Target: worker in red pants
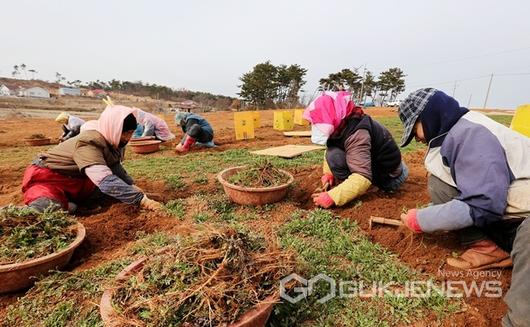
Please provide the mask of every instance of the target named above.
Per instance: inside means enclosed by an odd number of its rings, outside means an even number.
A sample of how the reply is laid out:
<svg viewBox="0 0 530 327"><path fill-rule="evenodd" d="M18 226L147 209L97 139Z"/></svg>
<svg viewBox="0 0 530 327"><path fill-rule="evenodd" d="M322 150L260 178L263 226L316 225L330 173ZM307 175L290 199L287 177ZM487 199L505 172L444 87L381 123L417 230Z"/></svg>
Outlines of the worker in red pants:
<svg viewBox="0 0 530 327"><path fill-rule="evenodd" d="M72 212L77 208L77 204L84 202L92 196L96 188L106 195L128 204L139 205L147 209L156 210L161 207L159 203L148 198L139 188L135 186L132 179L121 165L123 151L137 126L135 109L122 106L113 106L109 105L97 121L90 121L84 124L80 134L63 142L45 153L40 154L26 170L24 174L22 186L25 204L39 211L50 209L60 209Z"/></svg>

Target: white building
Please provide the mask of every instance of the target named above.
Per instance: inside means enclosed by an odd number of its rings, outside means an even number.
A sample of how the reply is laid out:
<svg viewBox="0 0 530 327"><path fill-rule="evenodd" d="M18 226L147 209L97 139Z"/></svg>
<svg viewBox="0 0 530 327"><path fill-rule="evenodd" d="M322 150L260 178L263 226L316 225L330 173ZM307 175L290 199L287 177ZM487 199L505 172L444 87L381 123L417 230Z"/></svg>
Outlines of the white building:
<svg viewBox="0 0 530 327"><path fill-rule="evenodd" d="M78 88L65 87L61 87L58 91L58 94L62 96L66 95L73 96L81 96L81 90Z"/></svg>
<svg viewBox="0 0 530 327"><path fill-rule="evenodd" d="M0 96L10 96L10 92L9 88L8 88L4 85L0 85Z"/></svg>
<svg viewBox="0 0 530 327"><path fill-rule="evenodd" d="M50 94L49 93L46 89L39 87L34 87L26 89L22 89L18 91L18 96L21 97L25 97L44 98L50 98Z"/></svg>

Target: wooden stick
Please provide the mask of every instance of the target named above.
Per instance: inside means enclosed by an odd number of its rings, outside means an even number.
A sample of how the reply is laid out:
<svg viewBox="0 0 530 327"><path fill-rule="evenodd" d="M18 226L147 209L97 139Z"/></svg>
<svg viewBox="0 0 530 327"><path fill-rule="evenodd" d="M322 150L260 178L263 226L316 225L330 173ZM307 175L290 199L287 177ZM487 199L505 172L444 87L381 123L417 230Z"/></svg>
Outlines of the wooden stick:
<svg viewBox="0 0 530 327"><path fill-rule="evenodd" d="M369 227L370 231L372 229L372 225L373 223L377 223L386 225L401 226L403 225L402 221L400 220L385 218L381 217L371 216L369 220Z"/></svg>

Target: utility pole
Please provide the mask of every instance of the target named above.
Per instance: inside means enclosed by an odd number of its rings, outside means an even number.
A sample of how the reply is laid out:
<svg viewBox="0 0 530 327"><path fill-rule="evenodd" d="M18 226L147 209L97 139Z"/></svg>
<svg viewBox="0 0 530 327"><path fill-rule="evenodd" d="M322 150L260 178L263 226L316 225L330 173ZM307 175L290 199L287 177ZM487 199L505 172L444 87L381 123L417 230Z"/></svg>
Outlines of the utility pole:
<svg viewBox="0 0 530 327"><path fill-rule="evenodd" d="M471 93L468 100L467 107L469 109L472 96L472 93Z"/></svg>
<svg viewBox="0 0 530 327"><path fill-rule="evenodd" d="M493 78L494 74L492 73L490 78L488 86L486 95L483 107L483 109L486 109L486 107L490 91Z"/></svg>
<svg viewBox="0 0 530 327"><path fill-rule="evenodd" d="M457 81L455 81L453 90L452 97L454 98L457 86Z"/></svg>

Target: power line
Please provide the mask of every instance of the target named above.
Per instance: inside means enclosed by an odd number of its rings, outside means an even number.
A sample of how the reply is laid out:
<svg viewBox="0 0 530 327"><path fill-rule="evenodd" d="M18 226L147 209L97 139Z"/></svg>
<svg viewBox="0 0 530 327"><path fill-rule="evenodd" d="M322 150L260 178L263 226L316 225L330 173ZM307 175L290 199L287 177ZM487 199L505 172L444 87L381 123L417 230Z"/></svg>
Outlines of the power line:
<svg viewBox="0 0 530 327"><path fill-rule="evenodd" d="M464 57L459 58L440 61L431 63L432 65L437 64L448 63L462 61L474 59L479 58L495 56L525 51L530 49L530 45L529 47L519 48L517 49L505 50L497 52L487 53L479 55Z"/></svg>
<svg viewBox="0 0 530 327"><path fill-rule="evenodd" d="M424 83L406 86L409 88L414 87L428 86L431 85L435 85L454 84L456 80L457 81L459 82L473 80L482 79L488 77L490 77L490 75L482 75L477 77L465 78L453 79L449 81L438 82L430 83Z"/></svg>
<svg viewBox="0 0 530 327"><path fill-rule="evenodd" d="M504 50L496 52L485 53L483 54L458 58L443 60L435 62L427 63L419 63L415 66L427 66L440 64L456 62L470 60L480 58L496 56L508 54L530 50L530 46L527 47L514 49ZM379 70L385 68L389 66L380 66L376 67L372 67L373 70Z"/></svg>

